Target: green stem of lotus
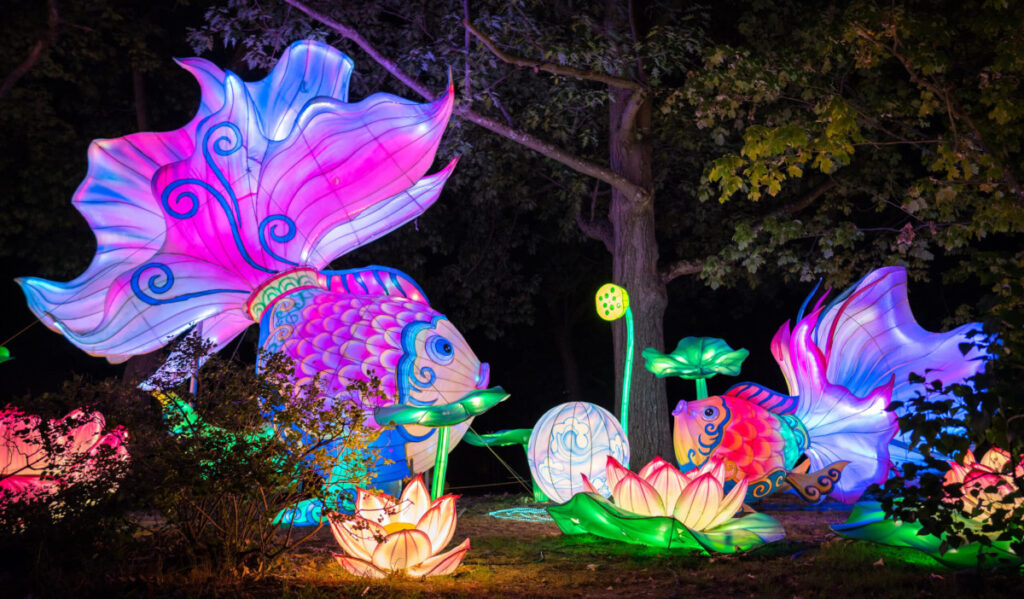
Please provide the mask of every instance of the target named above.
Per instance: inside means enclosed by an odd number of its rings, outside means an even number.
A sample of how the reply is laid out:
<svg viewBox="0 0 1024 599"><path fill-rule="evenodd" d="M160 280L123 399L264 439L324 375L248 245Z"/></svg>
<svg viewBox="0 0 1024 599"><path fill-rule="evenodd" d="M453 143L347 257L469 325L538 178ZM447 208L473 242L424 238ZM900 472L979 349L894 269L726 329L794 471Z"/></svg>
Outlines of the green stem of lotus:
<svg viewBox="0 0 1024 599"><path fill-rule="evenodd" d="M437 429L438 436L432 486L431 497L435 500L443 494L445 477L448 459L449 426L444 426Z"/></svg>
<svg viewBox="0 0 1024 599"><path fill-rule="evenodd" d="M627 307L625 314L626 332L627 330L626 343L626 354L623 377L622 396L620 408L620 422L627 439L629 434L628 423L629 398L631 383L631 376L633 368L634 340L634 325L631 307Z"/></svg>
<svg viewBox="0 0 1024 599"><path fill-rule="evenodd" d="M697 395L696 399L700 400L704 399L708 397L708 393L706 379L702 378L696 378L695 381L697 389Z"/></svg>

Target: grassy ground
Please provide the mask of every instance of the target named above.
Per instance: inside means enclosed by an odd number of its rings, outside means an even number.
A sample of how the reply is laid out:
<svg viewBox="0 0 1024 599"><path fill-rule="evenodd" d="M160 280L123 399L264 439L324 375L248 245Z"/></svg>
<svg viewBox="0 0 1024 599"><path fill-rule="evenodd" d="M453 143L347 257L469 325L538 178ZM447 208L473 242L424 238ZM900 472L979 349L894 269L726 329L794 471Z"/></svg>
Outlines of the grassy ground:
<svg viewBox="0 0 1024 599"><path fill-rule="evenodd" d="M339 550L326 528L270 575L257 580L226 580L215 575L163 573L159 575L105 573L107 596L358 597L485 597L489 599L539 597L621 598L626 597L830 597L900 597L1019 596L1022 578L1015 573L951 572L919 553L840 539L829 530L829 525L846 520L847 512L839 509L810 511L782 499L761 509L783 522L788 538L743 555L707 557L655 550L582 536L566 537L550 522L517 522L489 517L490 511L524 505L524 498L513 496L462 497L455 543L469 536L473 546L455 575L421 581L398 578L378 582L352 578L333 562L330 552Z"/></svg>

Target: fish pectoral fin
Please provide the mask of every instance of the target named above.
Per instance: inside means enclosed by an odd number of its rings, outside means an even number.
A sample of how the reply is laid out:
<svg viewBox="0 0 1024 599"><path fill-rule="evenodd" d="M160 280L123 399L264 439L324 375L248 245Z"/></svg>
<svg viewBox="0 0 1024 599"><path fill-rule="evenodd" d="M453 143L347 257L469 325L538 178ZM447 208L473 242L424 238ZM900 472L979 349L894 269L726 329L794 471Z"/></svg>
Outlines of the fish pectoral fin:
<svg viewBox="0 0 1024 599"><path fill-rule="evenodd" d="M804 459L803 461L796 465L793 469L789 471L789 474L806 475L810 466L810 459ZM784 492L793 489L794 487L787 476L779 485L777 489L778 492Z"/></svg>
<svg viewBox="0 0 1024 599"><path fill-rule="evenodd" d="M814 473L806 473L795 470L787 474L786 479L796 493L809 502L816 503L820 501L835 488L835 484L839 481L842 471L849 462L845 461L838 461Z"/></svg>

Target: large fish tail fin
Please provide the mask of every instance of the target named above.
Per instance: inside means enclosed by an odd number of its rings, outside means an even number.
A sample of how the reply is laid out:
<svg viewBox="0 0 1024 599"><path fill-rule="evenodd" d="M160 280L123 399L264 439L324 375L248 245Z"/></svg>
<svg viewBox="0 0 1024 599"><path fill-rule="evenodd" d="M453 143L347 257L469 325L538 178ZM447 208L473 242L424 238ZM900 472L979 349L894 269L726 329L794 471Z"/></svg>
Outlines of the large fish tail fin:
<svg viewBox="0 0 1024 599"><path fill-rule="evenodd" d="M97 236L97 253L85 273L65 284L27 276L19 280L32 310L42 322L90 354L118 361L157 349L192 326L205 320L204 335L219 348L254 322L244 307L252 292L281 273L302 267L322 269L332 260L383 235L423 213L435 201L455 162L426 177L453 108L453 88L426 105L379 93L353 104L346 101L351 60L326 44L306 41L291 45L265 80L250 83L197 57L179 63L198 79L203 94L197 114L185 127L170 132L143 132L91 144L88 173L72 200Z"/></svg>
<svg viewBox="0 0 1024 599"><path fill-rule="evenodd" d="M809 315L801 317L792 331L786 322L776 335L771 350L782 369L792 394L800 397L797 414L807 427L811 440L812 469L819 469L832 461L849 460L834 496L847 500L858 495L870 483L884 481L891 461L902 462L912 458L905 435L898 435L897 417L907 412L906 402L918 394L927 395L930 387L964 383L983 368L988 353L972 339L982 326L973 322L944 333L928 332L916 323L908 303L906 271L900 267L876 269L824 306L822 297ZM894 412L885 410L893 400L904 404ZM911 373L921 375L926 382L911 382ZM933 393L929 399L951 399Z"/></svg>
<svg viewBox="0 0 1024 599"><path fill-rule="evenodd" d="M788 322L781 327L772 344L773 352L779 360L791 391L800 393L795 413L807 430L810 444L804 451L810 461L810 471L818 471L838 462L849 461L830 495L838 500L850 503L857 500L867 487L885 481L890 467L888 445L898 430L896 415L888 409L893 384L891 379L860 397L842 385L831 383L827 377L828 364L824 354L813 341L813 329L822 309L818 308L799 322L791 332Z"/></svg>
<svg viewBox="0 0 1024 599"><path fill-rule="evenodd" d="M922 328L915 320L908 301L907 273L903 267L888 267L873 271L827 305L813 331L814 342L826 356L828 381L849 388L858 397L893 379L892 401L898 402L897 415L903 417L910 409L909 400L920 394L932 402L952 400L959 406L956 396L929 390L955 384L970 384L971 377L983 370L989 354L980 342L982 324L969 323L946 332L933 333ZM890 446L891 458L898 463L916 460L908 435L899 433ZM924 382L911 382L911 373L924 377Z"/></svg>

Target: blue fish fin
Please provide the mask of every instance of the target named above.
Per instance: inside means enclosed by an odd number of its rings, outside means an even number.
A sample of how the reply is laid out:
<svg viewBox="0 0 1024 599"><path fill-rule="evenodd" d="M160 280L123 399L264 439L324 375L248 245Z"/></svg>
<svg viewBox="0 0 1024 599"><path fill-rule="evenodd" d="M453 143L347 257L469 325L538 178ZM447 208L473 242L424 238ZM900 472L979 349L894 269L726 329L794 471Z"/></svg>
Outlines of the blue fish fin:
<svg viewBox="0 0 1024 599"><path fill-rule="evenodd" d="M321 271L327 279L327 287L330 291L358 295L384 295L404 298L417 302L429 305L428 299L420 286L408 275L396 269L382 266L369 266L361 268L342 270Z"/></svg>
<svg viewBox="0 0 1024 599"><path fill-rule="evenodd" d="M778 415L793 415L796 411L799 399L798 397L781 394L756 383L746 382L735 385L727 390L725 395L754 403L771 412Z"/></svg>

